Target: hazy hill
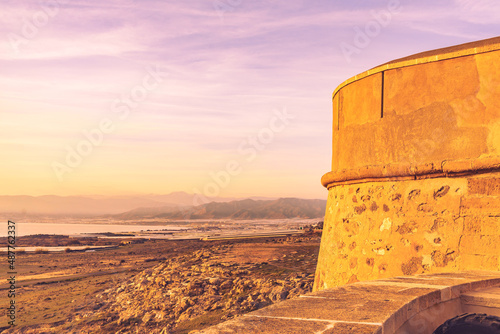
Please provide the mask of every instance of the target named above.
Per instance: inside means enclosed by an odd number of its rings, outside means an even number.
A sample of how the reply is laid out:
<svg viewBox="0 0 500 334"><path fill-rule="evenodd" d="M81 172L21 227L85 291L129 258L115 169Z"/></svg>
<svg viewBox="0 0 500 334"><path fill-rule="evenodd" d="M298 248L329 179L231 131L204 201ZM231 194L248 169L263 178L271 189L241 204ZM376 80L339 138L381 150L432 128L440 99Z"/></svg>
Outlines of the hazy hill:
<svg viewBox="0 0 500 334"><path fill-rule="evenodd" d="M305 199L291 198L281 198L274 200L258 200L248 199L221 203L213 202L189 208L169 207L141 208L133 210L113 216L118 219L132 219L155 218L178 219L269 219L296 218L323 218L326 205L326 200Z"/></svg>
<svg viewBox="0 0 500 334"><path fill-rule="evenodd" d="M175 192L165 195L157 195L153 194L133 196L56 196L52 195L40 196L0 196L0 213L7 214L46 215L89 216L110 215L117 214L140 208L148 208L148 210L153 210L153 208L161 208L160 213L172 208L178 209L208 202L227 202L237 200L236 198L228 198L218 197L202 198L196 195L183 192Z"/></svg>
<svg viewBox="0 0 500 334"><path fill-rule="evenodd" d="M169 204L142 198L102 198L98 199L80 196L50 196L0 196L0 212L33 215L89 215L110 214L122 212L128 209L144 206L165 206Z"/></svg>

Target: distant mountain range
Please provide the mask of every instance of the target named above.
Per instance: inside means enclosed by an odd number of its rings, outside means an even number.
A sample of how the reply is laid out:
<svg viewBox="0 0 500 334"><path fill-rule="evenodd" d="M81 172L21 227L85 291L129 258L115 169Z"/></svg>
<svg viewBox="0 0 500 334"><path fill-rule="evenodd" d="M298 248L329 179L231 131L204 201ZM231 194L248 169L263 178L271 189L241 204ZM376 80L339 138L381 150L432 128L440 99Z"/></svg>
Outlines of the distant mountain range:
<svg viewBox="0 0 500 334"><path fill-rule="evenodd" d="M243 199L218 197L214 198L205 198L198 195L181 192L175 192L167 195L111 196L0 196L0 213L33 216L78 216L85 217L108 216L119 219L161 218L174 219L212 219L225 218L242 219L265 218L289 218L293 217L310 218L323 217L326 201L320 200L310 200L290 198L274 199L262 197L254 197Z"/></svg>
<svg viewBox="0 0 500 334"><path fill-rule="evenodd" d="M132 197L120 198L95 198L79 196L70 196L66 197L49 195L47 196L0 196L0 212L5 213L32 215L77 215L92 216L104 214L110 214L123 212L132 208L143 206L149 206L151 207L168 205L169 203L159 202L145 198L136 198Z"/></svg>
<svg viewBox="0 0 500 334"><path fill-rule="evenodd" d="M141 207L165 207L192 206L208 202L224 202L236 200L236 198L207 198L202 201L196 197L196 195L183 192L175 192L167 195L113 196L56 196L52 195L42 196L0 196L0 213L9 213L33 215L75 215L92 216L122 213L134 209Z"/></svg>
<svg viewBox="0 0 500 334"><path fill-rule="evenodd" d="M153 218L176 219L271 219L294 218L318 218L323 217L326 205L326 200L287 198L282 198L274 200L258 200L248 199L221 203L213 202L193 207L167 207L139 208L120 214L114 216L114 218L126 220L135 219Z"/></svg>

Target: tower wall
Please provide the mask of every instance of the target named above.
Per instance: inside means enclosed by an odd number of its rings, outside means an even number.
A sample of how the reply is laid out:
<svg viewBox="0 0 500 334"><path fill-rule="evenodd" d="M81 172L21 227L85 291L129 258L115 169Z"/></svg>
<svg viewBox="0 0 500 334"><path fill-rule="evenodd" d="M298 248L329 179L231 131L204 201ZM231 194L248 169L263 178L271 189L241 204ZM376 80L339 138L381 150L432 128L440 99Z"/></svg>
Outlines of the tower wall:
<svg viewBox="0 0 500 334"><path fill-rule="evenodd" d="M333 94L333 134L332 171L323 176L322 182L329 190L324 227L314 289L319 290L358 281L403 275L483 269L488 270L500 270L500 38L488 40L432 51L387 63L348 80L338 87Z"/></svg>

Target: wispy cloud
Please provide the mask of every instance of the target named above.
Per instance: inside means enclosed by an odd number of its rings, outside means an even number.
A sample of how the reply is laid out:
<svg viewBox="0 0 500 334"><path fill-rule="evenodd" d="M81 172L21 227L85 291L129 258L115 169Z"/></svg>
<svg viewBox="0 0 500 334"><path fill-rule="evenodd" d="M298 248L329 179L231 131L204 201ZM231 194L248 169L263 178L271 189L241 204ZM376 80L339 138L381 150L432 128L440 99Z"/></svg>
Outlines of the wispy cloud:
<svg viewBox="0 0 500 334"><path fill-rule="evenodd" d="M24 167L12 178L12 165L0 167L1 180L6 193L61 194L87 193L107 188L128 192L165 192L190 189L203 181L209 171L223 167L227 161L237 158L240 144L266 127L275 109L285 108L296 117L296 121L277 135L239 177L240 181L224 190L231 196L253 191L256 177L283 190L283 195L321 197L324 191L315 180L328 171L330 156L331 93L338 84L351 76L384 62L413 53L498 35L500 5L492 1L453 0L413 2L401 0L401 9L386 28L350 63L346 62L339 45L352 42L358 27L362 28L373 19L373 12L386 10L390 1L269 0L241 1L222 12L210 1L195 0L186 2L151 0L74 1L54 0L44 2L7 0L0 3L0 68L0 130L3 134L0 144L2 159ZM74 146L84 138L83 132L95 129L103 118L111 119L115 127L80 167L69 174L67 182L59 183L50 168L51 161L65 159L67 146ZM127 95L142 82L148 66L159 66L168 76L123 120L113 110L113 101ZM58 7L43 22L43 5L58 3ZM299 184L310 183L310 189L298 188L281 175L291 175ZM23 30L30 24L37 26L36 33L24 37ZM12 44L12 35L24 38L17 51ZM28 174L30 183L16 186ZM124 175L137 181L123 181Z"/></svg>

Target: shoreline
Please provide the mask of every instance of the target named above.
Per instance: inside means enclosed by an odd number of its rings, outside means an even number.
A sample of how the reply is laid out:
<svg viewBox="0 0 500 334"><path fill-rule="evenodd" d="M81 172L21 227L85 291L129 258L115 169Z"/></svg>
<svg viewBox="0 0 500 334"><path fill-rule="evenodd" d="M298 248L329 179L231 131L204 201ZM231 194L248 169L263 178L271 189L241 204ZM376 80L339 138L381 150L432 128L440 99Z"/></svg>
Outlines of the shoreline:
<svg viewBox="0 0 500 334"><path fill-rule="evenodd" d="M42 222L34 223L17 222L17 237L25 237L35 235L51 235L68 236L75 238L97 237L102 238L106 237L111 238L121 237L126 238L146 238L186 240L191 239L214 238L220 235L239 237L243 235L248 236L266 235L273 236L296 233L307 226L317 225L321 220L317 219L272 219L250 220L234 220L226 221L205 219L197 221L173 221L159 225L142 225L148 222L141 221L136 224L124 224L120 221L106 224L96 224L92 221L80 222L56 222L46 223ZM7 236L0 233L0 240Z"/></svg>
<svg viewBox="0 0 500 334"><path fill-rule="evenodd" d="M172 328L172 333L186 333L184 329L195 330L217 323L284 298L291 298L309 290L312 286L321 234L318 230L305 233L290 236L219 240L190 240L138 239L125 238L117 239L87 238L95 243L112 242L113 246L90 252L55 252L40 254L28 252L17 255L19 296L17 302L24 310L15 333L34 333L44 330L48 332L67 332L71 330L94 329L101 319L105 322L99 325L108 328L102 333L114 333L115 328L132 325L127 322L123 323L113 317L118 313L125 318L131 311L119 301L130 297L143 305L135 311L149 314L159 307L168 317L151 321L133 320L147 332L157 325ZM175 291L180 304L186 297L203 306L190 311L179 306L153 302L144 297L148 293L159 295L169 290ZM38 237L38 242L70 242L75 238L59 236ZM249 295L261 294L260 300L243 300L235 288L253 292ZM221 286L235 289L223 290L213 296L208 292ZM209 283L215 276L219 277L220 283ZM160 281L167 285L162 288L155 287ZM0 302L4 302L6 295L0 293ZM193 290L184 291L187 283ZM201 292L206 283L207 292ZM0 318L5 315L0 309ZM34 243L37 237L30 237ZM96 313L103 315L95 318Z"/></svg>

